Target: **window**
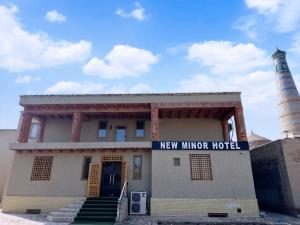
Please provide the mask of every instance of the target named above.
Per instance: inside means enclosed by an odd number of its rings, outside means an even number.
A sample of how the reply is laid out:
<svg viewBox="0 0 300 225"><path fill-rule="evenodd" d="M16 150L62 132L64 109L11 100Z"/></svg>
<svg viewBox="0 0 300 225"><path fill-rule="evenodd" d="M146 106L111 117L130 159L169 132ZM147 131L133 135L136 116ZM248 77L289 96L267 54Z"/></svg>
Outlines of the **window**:
<svg viewBox="0 0 300 225"><path fill-rule="evenodd" d="M83 160L82 175L82 179L88 179L89 173L89 169L92 158L93 157L84 157Z"/></svg>
<svg viewBox="0 0 300 225"><path fill-rule="evenodd" d="M136 121L136 137L144 137L144 121Z"/></svg>
<svg viewBox="0 0 300 225"><path fill-rule="evenodd" d="M142 156L134 156L133 159L133 179L136 180L141 180L142 178Z"/></svg>
<svg viewBox="0 0 300 225"><path fill-rule="evenodd" d="M213 180L211 164L211 159L209 154L190 154L190 163L191 179L194 180Z"/></svg>
<svg viewBox="0 0 300 225"><path fill-rule="evenodd" d="M33 123L32 122L31 127L30 139L37 139L38 135L39 124L37 123Z"/></svg>
<svg viewBox="0 0 300 225"><path fill-rule="evenodd" d="M124 127L117 127L117 129L116 138L117 142L125 142L126 136L126 128Z"/></svg>
<svg viewBox="0 0 300 225"><path fill-rule="evenodd" d="M32 181L39 181L50 180L51 174L52 164L53 160L53 156L36 156L34 159L33 164L31 178Z"/></svg>
<svg viewBox="0 0 300 225"><path fill-rule="evenodd" d="M107 121L100 121L99 124L98 137L103 138L107 136Z"/></svg>
<svg viewBox="0 0 300 225"><path fill-rule="evenodd" d="M180 158L173 158L173 166L180 166Z"/></svg>

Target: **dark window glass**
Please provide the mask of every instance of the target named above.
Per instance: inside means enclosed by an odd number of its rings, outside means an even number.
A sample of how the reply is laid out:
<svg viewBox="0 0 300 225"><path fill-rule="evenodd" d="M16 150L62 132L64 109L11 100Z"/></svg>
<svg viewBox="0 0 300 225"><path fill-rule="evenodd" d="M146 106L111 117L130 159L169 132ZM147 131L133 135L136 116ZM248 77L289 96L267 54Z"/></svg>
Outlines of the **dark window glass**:
<svg viewBox="0 0 300 225"><path fill-rule="evenodd" d="M84 157L83 164L82 179L88 179L89 173L89 169L92 158L93 157Z"/></svg>
<svg viewBox="0 0 300 225"><path fill-rule="evenodd" d="M126 136L126 128L124 127L117 127L116 140L119 142L125 142Z"/></svg>
<svg viewBox="0 0 300 225"><path fill-rule="evenodd" d="M136 124L136 137L144 137L144 121L137 121Z"/></svg>
<svg viewBox="0 0 300 225"><path fill-rule="evenodd" d="M107 136L107 121L100 121L99 124L98 137L102 137L102 138Z"/></svg>
<svg viewBox="0 0 300 225"><path fill-rule="evenodd" d="M133 179L136 180L141 180L142 178L142 156L134 156L133 161Z"/></svg>
<svg viewBox="0 0 300 225"><path fill-rule="evenodd" d="M180 166L180 158L173 158L173 166Z"/></svg>

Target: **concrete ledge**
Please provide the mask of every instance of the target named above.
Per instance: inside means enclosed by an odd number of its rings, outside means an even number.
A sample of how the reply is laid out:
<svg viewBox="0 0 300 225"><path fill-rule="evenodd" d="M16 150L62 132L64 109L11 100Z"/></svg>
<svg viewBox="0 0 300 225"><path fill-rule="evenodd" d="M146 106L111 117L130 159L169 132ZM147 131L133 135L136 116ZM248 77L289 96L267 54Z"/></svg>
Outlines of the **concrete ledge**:
<svg viewBox="0 0 300 225"><path fill-rule="evenodd" d="M122 149L131 148L150 148L152 147L152 143L151 141L147 141L145 142L79 142L75 143L71 142L53 143L12 143L9 145L9 149L14 150L51 150L56 149L65 150L72 149L70 150L91 149L113 149L117 148Z"/></svg>
<svg viewBox="0 0 300 225"><path fill-rule="evenodd" d="M25 213L27 208L28 209L41 209L42 213L47 213L56 210L74 202L79 201L83 199L85 199L85 197L50 197L28 196L4 196L2 206L2 212L4 212Z"/></svg>

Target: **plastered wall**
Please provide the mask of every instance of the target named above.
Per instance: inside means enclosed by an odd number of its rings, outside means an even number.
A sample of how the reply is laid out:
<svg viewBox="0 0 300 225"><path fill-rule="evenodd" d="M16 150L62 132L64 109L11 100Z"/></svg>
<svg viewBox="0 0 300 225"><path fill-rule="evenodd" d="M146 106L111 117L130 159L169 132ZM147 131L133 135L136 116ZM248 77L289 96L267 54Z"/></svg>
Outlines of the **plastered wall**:
<svg viewBox="0 0 300 225"><path fill-rule="evenodd" d="M249 152L245 151L188 151L172 150L166 151L152 150L152 198L179 198L218 199L220 198L255 199L255 194L250 161ZM189 154L210 154L212 166L213 180L191 180ZM180 166L173 166L173 158L180 158Z"/></svg>
<svg viewBox="0 0 300 225"><path fill-rule="evenodd" d="M2 195L7 177L8 177L11 165L13 160L14 152L10 150L9 149L8 147L9 143L16 142L17 130L0 130L0 200L1 202Z"/></svg>
<svg viewBox="0 0 300 225"><path fill-rule="evenodd" d="M40 154L32 153L16 153L15 156L8 186L7 195L14 196L38 196L61 197L79 197L86 196L87 180L82 180L81 178L83 161L83 156L92 156L92 162L99 162L103 154L110 155L123 155L128 166L127 171L127 175L129 184L128 188L130 191L138 189L145 190L150 194L151 188L151 152L137 151L135 152L128 150L128 152L123 152L119 151L115 152L95 153L57 153L53 154L47 153ZM54 156L50 181L30 181L34 156L39 156L43 155L52 155ZM142 180L133 180L132 174L133 168L133 155L142 155Z"/></svg>

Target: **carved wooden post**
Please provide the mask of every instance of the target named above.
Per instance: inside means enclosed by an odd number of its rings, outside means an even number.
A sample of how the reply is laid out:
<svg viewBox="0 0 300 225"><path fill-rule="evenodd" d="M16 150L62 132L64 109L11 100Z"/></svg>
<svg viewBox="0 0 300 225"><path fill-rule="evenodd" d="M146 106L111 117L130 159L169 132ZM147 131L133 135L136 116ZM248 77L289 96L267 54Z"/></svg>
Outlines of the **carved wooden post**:
<svg viewBox="0 0 300 225"><path fill-rule="evenodd" d="M235 121L236 129L237 140L240 141L247 141L247 135L245 125L244 117L243 113L243 109L242 106L237 106L239 107L235 107L234 112L234 117Z"/></svg>
<svg viewBox="0 0 300 225"><path fill-rule="evenodd" d="M158 105L156 104L151 104L151 130L152 140L155 141L159 140L159 114Z"/></svg>
<svg viewBox="0 0 300 225"><path fill-rule="evenodd" d="M71 136L73 142L79 142L80 138L81 119L81 115L82 116L80 112L74 112L73 117L72 129Z"/></svg>
<svg viewBox="0 0 300 225"><path fill-rule="evenodd" d="M37 142L39 143L43 142L44 131L45 125L45 118L43 117L39 119L40 123L39 122L38 137Z"/></svg>
<svg viewBox="0 0 300 225"><path fill-rule="evenodd" d="M32 114L28 113L25 110L22 114L22 120L20 129L18 138L18 142L23 143L27 143L29 136L30 129L32 120Z"/></svg>
<svg viewBox="0 0 300 225"><path fill-rule="evenodd" d="M223 134L224 140L225 141L230 141L229 134L228 119L226 118L225 117L222 121Z"/></svg>

